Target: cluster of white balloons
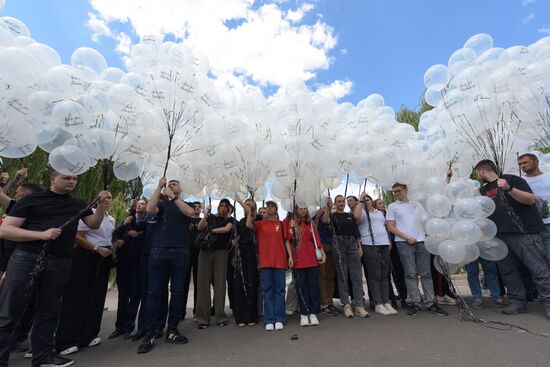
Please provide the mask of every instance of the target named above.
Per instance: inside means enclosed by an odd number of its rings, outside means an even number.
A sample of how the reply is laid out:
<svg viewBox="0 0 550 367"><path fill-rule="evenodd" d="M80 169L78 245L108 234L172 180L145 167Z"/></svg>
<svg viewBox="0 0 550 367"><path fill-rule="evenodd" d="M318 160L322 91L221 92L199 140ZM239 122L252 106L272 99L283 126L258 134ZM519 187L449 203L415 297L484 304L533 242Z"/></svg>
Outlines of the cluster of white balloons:
<svg viewBox="0 0 550 367"><path fill-rule="evenodd" d="M494 49L487 35L476 35L451 57L449 65L430 68L426 74L426 99L437 108L422 115L418 133L411 125L397 122L394 109L384 104L383 96L374 93L356 104L337 102L309 89L301 80L289 83L267 98L259 87L246 84L236 78L229 81L214 76L205 57L181 43L166 42L155 36L144 37L130 49L126 71L108 66L103 56L92 48L78 48L72 55L70 65L63 64L55 50L32 39L26 26L16 18L2 17L0 21L0 156L14 158L28 156L38 147L49 153L49 165L63 173L81 174L101 160L114 162L114 174L126 181L140 176L146 184L144 193L152 191L157 178L163 175L180 180L185 194L200 197L229 196L239 198L250 196L262 201L268 194L282 202L285 209L290 211L293 202L302 207L318 206L322 194L341 185L341 176L348 174L352 183L361 184L367 178L386 188L396 181L408 183L412 195L421 200L437 192L426 188L426 177L444 176L448 162L453 161L454 177L464 180L469 177L477 153L476 146L462 135L457 123L469 120L479 137L489 129L499 137L495 127L508 110L522 127L513 138L515 148L522 141L522 153L548 129L548 88L550 45L549 36L526 48ZM544 166L550 164L550 155L539 155Z"/></svg>
<svg viewBox="0 0 550 367"><path fill-rule="evenodd" d="M503 259L508 254L508 249L503 241L495 237L497 230L496 224L488 218L495 210L495 204L492 199L478 194L479 182L471 180L456 180L446 184L445 179L438 176L428 178L424 186L425 191L431 194L422 198L418 198L425 207L429 216L426 220L426 232L428 236L425 243L426 248L431 254L438 255L449 264L466 264L473 261L479 257L489 260L495 261Z"/></svg>
<svg viewBox="0 0 550 367"><path fill-rule="evenodd" d="M470 167L476 160L490 158L494 160L503 171L510 172L516 168L515 155L532 149L533 145L546 146L550 143L550 37L545 37L528 46L514 46L507 49L494 47L492 37L486 34L477 34L467 40L463 47L454 52L449 58L447 65L438 64L429 68L424 75L424 81L426 86L425 101L436 108L421 115L420 130L431 137L433 143L441 145L441 153L450 158L459 152L458 165Z"/></svg>

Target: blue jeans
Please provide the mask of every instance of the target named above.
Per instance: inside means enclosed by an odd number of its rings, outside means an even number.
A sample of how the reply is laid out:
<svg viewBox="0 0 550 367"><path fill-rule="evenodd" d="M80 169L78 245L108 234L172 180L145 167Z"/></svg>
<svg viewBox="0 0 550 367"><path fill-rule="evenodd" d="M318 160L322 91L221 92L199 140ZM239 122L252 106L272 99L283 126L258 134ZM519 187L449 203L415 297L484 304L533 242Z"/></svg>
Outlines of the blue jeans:
<svg viewBox="0 0 550 367"><path fill-rule="evenodd" d="M165 296L165 289L169 281L170 284L170 299L167 323L167 332L177 329L184 301L183 298L184 285L189 259L189 254L186 248L157 248L152 248L149 258L149 281L146 304L145 317L145 333L155 333L163 325L159 325L162 312L163 299Z"/></svg>
<svg viewBox="0 0 550 367"><path fill-rule="evenodd" d="M484 277L490 291L493 300L501 299L500 286L498 279L498 272L496 262L487 260L479 257L478 259L466 265L468 283L474 300L482 300L482 294L479 277L479 265L480 263L484 272Z"/></svg>
<svg viewBox="0 0 550 367"><path fill-rule="evenodd" d="M543 242L545 249L545 257L547 262L550 268L550 224L545 224L545 227L546 231L541 233Z"/></svg>
<svg viewBox="0 0 550 367"><path fill-rule="evenodd" d="M424 301L427 307L432 305L434 301L434 291L430 263L431 259L430 254L425 248L423 241L411 245L403 241L396 241L405 274L405 280L408 294L411 302L416 305L420 305L420 292L417 285L417 276L419 275L424 294Z"/></svg>
<svg viewBox="0 0 550 367"><path fill-rule="evenodd" d="M262 268L262 290L264 302L264 322L267 324L272 324L276 322L285 323L285 269L267 268Z"/></svg>

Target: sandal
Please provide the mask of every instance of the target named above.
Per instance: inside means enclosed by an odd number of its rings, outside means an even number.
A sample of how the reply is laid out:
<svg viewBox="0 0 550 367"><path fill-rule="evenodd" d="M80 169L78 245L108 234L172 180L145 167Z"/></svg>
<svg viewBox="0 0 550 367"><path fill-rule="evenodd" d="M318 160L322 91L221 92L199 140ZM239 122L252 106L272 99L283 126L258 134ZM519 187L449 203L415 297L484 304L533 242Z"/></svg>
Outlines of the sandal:
<svg viewBox="0 0 550 367"><path fill-rule="evenodd" d="M252 322L253 323L248 323L249 328L250 327L252 327L256 326L256 323Z"/></svg>
<svg viewBox="0 0 550 367"><path fill-rule="evenodd" d="M221 327L226 326L228 325L228 322L226 321L222 321L216 324L219 326L223 326Z"/></svg>
<svg viewBox="0 0 550 367"><path fill-rule="evenodd" d="M198 329L205 329L209 327L209 325L208 324L200 323L199 322Z"/></svg>
<svg viewBox="0 0 550 367"><path fill-rule="evenodd" d="M242 328L246 326L246 324L244 323L239 323L238 326L240 328Z"/></svg>

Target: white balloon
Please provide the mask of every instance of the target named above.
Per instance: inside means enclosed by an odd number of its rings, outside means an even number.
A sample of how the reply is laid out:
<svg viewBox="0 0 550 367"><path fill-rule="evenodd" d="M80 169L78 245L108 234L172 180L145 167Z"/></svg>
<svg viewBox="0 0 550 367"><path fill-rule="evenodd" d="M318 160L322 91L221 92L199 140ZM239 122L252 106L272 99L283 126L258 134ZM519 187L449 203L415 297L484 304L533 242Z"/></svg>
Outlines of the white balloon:
<svg viewBox="0 0 550 367"><path fill-rule="evenodd" d="M70 145L64 145L53 149L50 153L49 158L49 163L52 168L61 173L68 175L79 175L85 172L89 169L90 159L80 148Z"/></svg>

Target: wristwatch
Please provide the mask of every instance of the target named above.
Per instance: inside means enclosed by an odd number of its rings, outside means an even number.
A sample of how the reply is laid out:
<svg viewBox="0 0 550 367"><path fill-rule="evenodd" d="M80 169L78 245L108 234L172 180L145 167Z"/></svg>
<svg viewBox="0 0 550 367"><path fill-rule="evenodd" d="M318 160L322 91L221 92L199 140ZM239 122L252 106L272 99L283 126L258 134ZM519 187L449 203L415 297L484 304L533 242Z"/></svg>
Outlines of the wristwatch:
<svg viewBox="0 0 550 367"><path fill-rule="evenodd" d="M97 252L97 251L99 248L98 244L97 246L96 244L93 249L93 252Z"/></svg>

